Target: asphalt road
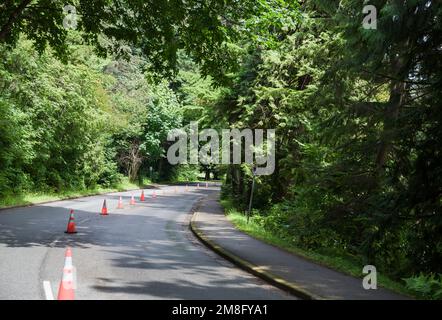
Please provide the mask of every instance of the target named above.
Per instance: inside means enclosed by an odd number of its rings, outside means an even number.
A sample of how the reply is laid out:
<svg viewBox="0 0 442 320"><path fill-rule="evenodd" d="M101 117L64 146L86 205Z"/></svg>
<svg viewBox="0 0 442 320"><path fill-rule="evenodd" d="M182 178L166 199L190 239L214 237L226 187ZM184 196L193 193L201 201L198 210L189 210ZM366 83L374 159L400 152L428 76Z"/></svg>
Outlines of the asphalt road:
<svg viewBox="0 0 442 320"><path fill-rule="evenodd" d="M156 191L158 198L152 199L152 190L146 190L146 203L139 202L139 192L126 192L61 201L29 207L0 210L0 299L46 299L43 281L49 281L56 298L63 268L65 249L71 246L77 281L76 299L284 299L295 299L288 294L265 283L222 259L198 242L188 228L189 213L196 202L209 192L218 192L215 187L198 189L190 187L188 191L182 185L175 194L175 187L169 186ZM70 208L74 209L78 234L65 234ZM100 216L101 205L106 197L110 216ZM119 196L123 197L124 209L116 209ZM132 194L136 196L137 204L129 207L129 201Z"/></svg>

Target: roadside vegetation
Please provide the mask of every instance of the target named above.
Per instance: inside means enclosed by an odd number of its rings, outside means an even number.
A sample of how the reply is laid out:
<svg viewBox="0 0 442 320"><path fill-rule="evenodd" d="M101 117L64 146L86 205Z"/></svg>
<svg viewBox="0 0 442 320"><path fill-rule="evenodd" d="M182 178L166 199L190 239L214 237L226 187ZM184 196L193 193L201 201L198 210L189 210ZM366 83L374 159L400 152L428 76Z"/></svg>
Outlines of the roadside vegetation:
<svg viewBox="0 0 442 320"><path fill-rule="evenodd" d="M144 179L143 184L141 185L129 181L128 177L123 177L119 183L107 188L99 185L94 188L79 190L67 190L59 192L51 192L47 191L33 192L31 191L8 195L1 198L0 205L0 209L3 208L18 206L30 205L53 201L69 199L106 193L123 191L134 190L147 186L150 182L148 179Z"/></svg>
<svg viewBox="0 0 442 320"><path fill-rule="evenodd" d="M364 1L212 0L203 5L190 1L71 1L79 13L75 31L64 28L63 1L16 1L0 3L0 206L26 203L142 186L145 180L174 182L224 179L222 197L236 213L230 216L239 227L256 236L357 276L365 265L375 265L385 286L414 293L420 297L441 299L442 267L442 98L441 19L442 5L440 1L375 1L379 17L376 30L362 29ZM190 121L198 121L200 128L276 129L276 170L271 176L257 176L251 225L243 224L251 192L252 165L170 165L166 158L168 146L167 133L174 128L187 128Z"/></svg>
<svg viewBox="0 0 442 320"><path fill-rule="evenodd" d="M435 1L417 1L407 2L385 1L376 3L380 17L375 31L362 28L362 1L305 1L302 7L302 17L296 24L278 29L278 45L263 47L245 44L241 67L216 105L218 113L216 123L226 127L276 128L276 169L273 175L256 177L253 203L253 224L246 229L253 234L278 239L278 244L315 255L325 253L322 257L336 267L359 275L364 265L375 265L379 273L412 290L421 297L441 299L442 249L442 185L441 181L442 94L441 23L429 23L441 19L441 4ZM222 199L229 200L238 212L245 213L248 209L252 180L252 166L242 164L227 167ZM243 220L237 214L232 216L239 226L244 227Z"/></svg>
<svg viewBox="0 0 442 320"><path fill-rule="evenodd" d="M227 218L240 230L250 235L255 238L299 256L341 272L360 278L365 276L362 272L361 265L364 265L364 261L360 257L352 255L344 251L336 250L332 248L320 248L316 250L307 250L296 246L290 238L284 237L268 230L263 225L261 216L256 214L247 221L247 217L244 213L238 212L232 204L226 200L222 200L221 203L225 210ZM399 293L414 297L421 298L419 294L407 286L405 282L401 281L393 280L387 276L378 273L378 285L389 289Z"/></svg>

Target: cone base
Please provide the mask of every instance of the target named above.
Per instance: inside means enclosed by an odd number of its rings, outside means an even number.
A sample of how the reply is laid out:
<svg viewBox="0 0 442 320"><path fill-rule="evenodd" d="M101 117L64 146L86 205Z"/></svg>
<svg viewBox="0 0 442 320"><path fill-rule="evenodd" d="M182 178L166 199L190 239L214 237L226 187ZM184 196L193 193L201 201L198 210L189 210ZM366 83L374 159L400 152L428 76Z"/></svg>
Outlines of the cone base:
<svg viewBox="0 0 442 320"><path fill-rule="evenodd" d="M60 284L59 289L59 293L57 297L57 300L75 300L75 295L72 289L64 289L63 284Z"/></svg>
<svg viewBox="0 0 442 320"><path fill-rule="evenodd" d="M70 234L75 234L78 232L76 231L66 231L63 233Z"/></svg>

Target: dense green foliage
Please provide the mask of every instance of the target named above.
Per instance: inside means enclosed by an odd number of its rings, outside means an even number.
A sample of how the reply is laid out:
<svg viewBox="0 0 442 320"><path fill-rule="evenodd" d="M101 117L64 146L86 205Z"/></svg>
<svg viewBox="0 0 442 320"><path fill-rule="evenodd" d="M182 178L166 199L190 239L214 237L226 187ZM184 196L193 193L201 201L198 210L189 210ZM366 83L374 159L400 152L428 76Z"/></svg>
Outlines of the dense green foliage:
<svg viewBox="0 0 442 320"><path fill-rule="evenodd" d="M441 4L435 1L374 1L379 13L378 30L366 30L361 27L363 1L306 1L303 6L303 20L279 34L280 44L275 48L250 48L243 59L242 69L235 77L234 84L219 103L218 123L221 119L230 127L277 128L277 163L275 175L258 178L254 206L259 216L255 217L262 225L302 248L313 250L328 248L362 257L368 263L376 265L380 271L396 278L407 277L420 272L442 272L442 213L441 153L442 145L441 108L442 63L441 54ZM250 166L230 166L224 194L234 198L239 208L246 209L250 193L251 177Z"/></svg>
<svg viewBox="0 0 442 320"><path fill-rule="evenodd" d="M138 171L157 161L164 156L166 135L169 129L179 126L181 122L177 100L167 84L149 84L142 70L145 62L133 55L129 61L107 59L103 60L93 55L90 47L71 44L74 49L70 62L66 65L62 64L49 51L39 56L28 40L20 40L14 51L2 48L1 53L2 62L0 66L1 145L0 152L0 195L39 190L56 191L93 188L97 185L109 186L119 182L122 172L135 181L141 176ZM155 165L155 171L160 169Z"/></svg>
<svg viewBox="0 0 442 320"><path fill-rule="evenodd" d="M421 1L378 0L370 2L378 8L377 30L362 29L364 1L313 0L309 1L272 0L142 1L73 1L79 14L77 31L67 31L63 26L63 3L59 1L11 1L0 3L0 196L34 190L61 191L114 185L126 174L133 181L152 176L154 180L197 180L200 169L209 178L225 177L223 196L232 200L240 211L245 211L249 202L252 173L250 165L171 166L164 157L170 143L166 139L169 129L186 127L190 121L198 120L200 128L277 129L276 169L273 175L256 177L253 222L295 247L314 252L324 249L353 257L362 264L373 264L384 274L398 280L406 278L409 287L427 297L440 297L440 280L434 275L442 272L442 140L442 58L442 4L435 0Z"/></svg>
<svg viewBox="0 0 442 320"><path fill-rule="evenodd" d="M52 188L56 189L90 187L102 179L110 182L115 179L112 166L108 161L103 149L106 133L106 116L103 111L105 107L99 93L103 90L98 73L82 65L65 66L47 54L40 56L33 50L28 41L22 41L14 51L10 52L2 48L1 55L1 91L0 100L2 121L3 126L1 155L2 161L0 193L30 189Z"/></svg>
<svg viewBox="0 0 442 320"><path fill-rule="evenodd" d="M60 58L67 59L69 51L68 32L64 25L75 26L85 41L95 47L97 52L103 55L109 52L124 56L128 46L137 48L149 62L148 69L169 76L177 69L178 50L183 50L201 65L201 69L204 74L216 74L218 81L223 81L226 72L235 66L236 54L228 48L227 42L241 37L245 34L258 36L261 31L266 31L274 24L282 24L291 17L287 12L297 13L295 10L283 11L277 8L297 8L296 1L266 0L136 0L127 1L97 0L73 0L68 3L75 8L75 17L70 16L63 10L67 3L59 0L8 0L0 2L0 42L15 44L22 32L34 41L35 46L41 53L49 44ZM263 35L259 41L270 42L270 37ZM259 21L256 16L262 17Z"/></svg>
<svg viewBox="0 0 442 320"><path fill-rule="evenodd" d="M408 288L413 291L417 294L427 299L433 299L442 300L442 275L435 276L434 274L427 276L421 273L419 276L412 277L405 279Z"/></svg>

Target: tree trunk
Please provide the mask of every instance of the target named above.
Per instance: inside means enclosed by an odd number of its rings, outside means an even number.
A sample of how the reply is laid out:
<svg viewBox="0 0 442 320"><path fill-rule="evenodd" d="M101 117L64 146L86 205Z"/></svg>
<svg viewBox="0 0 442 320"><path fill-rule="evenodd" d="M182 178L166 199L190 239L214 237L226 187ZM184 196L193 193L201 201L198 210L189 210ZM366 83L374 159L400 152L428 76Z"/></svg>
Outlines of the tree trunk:
<svg viewBox="0 0 442 320"><path fill-rule="evenodd" d="M376 159L376 170L378 174L382 173L384 169L388 156L392 146L392 142L394 131L396 128L396 122L398 118L400 110L404 103L405 98L406 86L405 82L395 82L392 86L390 93L389 106L385 113L384 126L381 140Z"/></svg>
<svg viewBox="0 0 442 320"><path fill-rule="evenodd" d="M406 94L406 84L405 80L408 75L408 70L406 70L407 63L404 58L404 56L399 56L394 59L392 64L395 75L392 81L390 89L390 96L387 109L385 110L384 121L384 126L376 158L376 175L379 176L384 172L386 163L388 159L388 155L392 148L392 141L394 138L396 126L400 111L405 102ZM408 40L402 44L403 52L407 48Z"/></svg>
<svg viewBox="0 0 442 320"><path fill-rule="evenodd" d="M4 41L10 32L13 25L18 19L22 13L30 3L33 0L23 0L19 5L19 6L14 9L10 15L9 18L5 24L1 26L0 33L0 42Z"/></svg>
<svg viewBox="0 0 442 320"><path fill-rule="evenodd" d="M137 180L139 169L141 165L143 157L140 154L139 145L140 145L138 141L133 141L128 151L127 155L123 156L122 159L123 163L127 166L127 170L129 178L130 181L134 182L138 181Z"/></svg>

